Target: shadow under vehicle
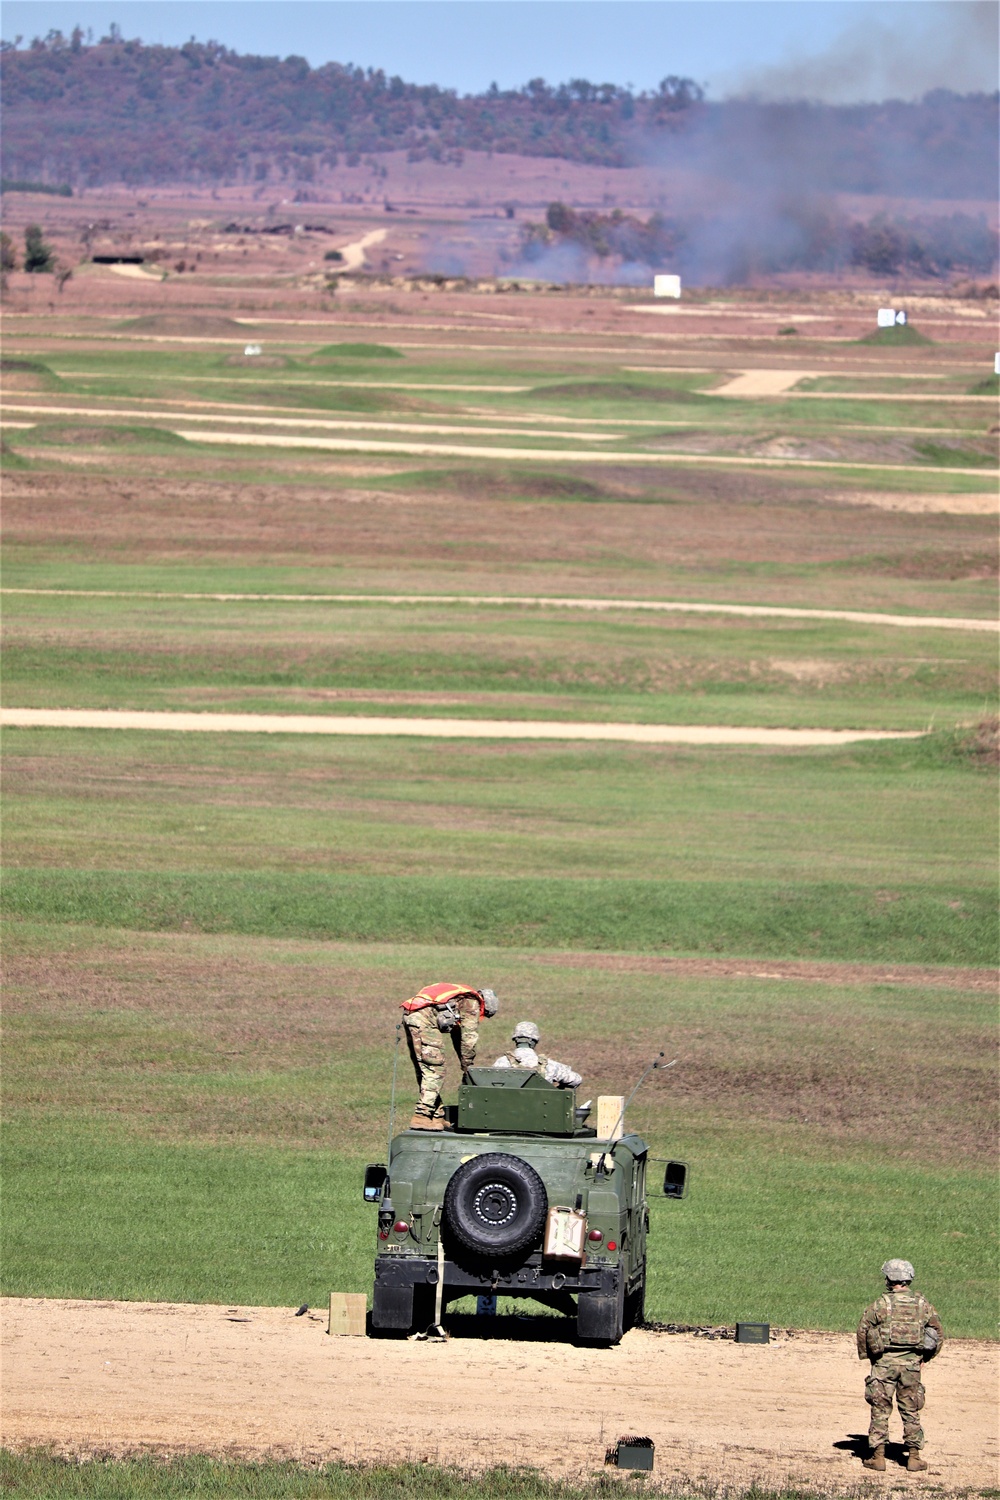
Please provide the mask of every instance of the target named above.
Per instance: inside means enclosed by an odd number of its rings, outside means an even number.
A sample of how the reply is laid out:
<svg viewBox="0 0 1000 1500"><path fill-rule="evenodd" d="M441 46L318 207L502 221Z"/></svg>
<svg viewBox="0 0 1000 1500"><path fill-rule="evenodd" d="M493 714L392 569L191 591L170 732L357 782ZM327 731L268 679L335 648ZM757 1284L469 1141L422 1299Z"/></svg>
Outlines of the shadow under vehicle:
<svg viewBox="0 0 1000 1500"><path fill-rule="evenodd" d="M379 1208L371 1327L373 1334L402 1334L429 1327L448 1302L471 1294L529 1298L575 1319L578 1339L587 1343L616 1344L626 1329L643 1320L649 1221L646 1178L649 1151L640 1136L628 1133L602 1141L586 1122L590 1107L576 1105L576 1089L557 1088L534 1071L473 1067L458 1090L458 1104L448 1108L450 1131L406 1130L391 1139L388 1163L368 1166L363 1196ZM686 1190L686 1165L669 1161L658 1196L682 1198Z"/></svg>

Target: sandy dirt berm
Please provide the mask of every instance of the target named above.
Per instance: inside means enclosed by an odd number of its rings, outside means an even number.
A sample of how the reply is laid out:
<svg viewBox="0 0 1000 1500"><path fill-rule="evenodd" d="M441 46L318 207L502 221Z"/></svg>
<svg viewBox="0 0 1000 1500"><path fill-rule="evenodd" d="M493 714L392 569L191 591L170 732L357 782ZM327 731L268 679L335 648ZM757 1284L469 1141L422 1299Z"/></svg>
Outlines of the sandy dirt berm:
<svg viewBox="0 0 1000 1500"><path fill-rule="evenodd" d="M863 1374L849 1334L777 1332L768 1347L635 1329L613 1350L582 1350L565 1341L529 1339L454 1336L447 1344L328 1336L322 1309L297 1317L292 1309L5 1298L3 1440L16 1448L40 1443L72 1455L189 1452L355 1462L412 1460L477 1469L500 1463L530 1465L556 1475L579 1476L602 1470L606 1448L624 1433L648 1434L656 1443L656 1474L661 1481L688 1479L735 1484L799 1482L828 1491L846 1489L867 1476L858 1458L867 1426ZM952 1340L926 1375L927 1474L917 1479L890 1461L885 1484L951 1490L995 1484L998 1347L992 1343Z"/></svg>

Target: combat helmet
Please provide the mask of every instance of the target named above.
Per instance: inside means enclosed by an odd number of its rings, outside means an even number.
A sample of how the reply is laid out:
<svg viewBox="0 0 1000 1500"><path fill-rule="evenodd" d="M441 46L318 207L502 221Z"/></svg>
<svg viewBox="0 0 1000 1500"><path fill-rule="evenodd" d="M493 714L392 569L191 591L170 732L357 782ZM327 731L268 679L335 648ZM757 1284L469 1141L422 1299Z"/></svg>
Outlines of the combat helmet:
<svg viewBox="0 0 1000 1500"><path fill-rule="evenodd" d="M512 1040L516 1042L521 1041L528 1043L532 1047L536 1046L540 1038L539 1026L530 1021L522 1020L517 1023L512 1033Z"/></svg>
<svg viewBox="0 0 1000 1500"><path fill-rule="evenodd" d="M881 1268L881 1273L887 1281L899 1283L904 1282L909 1283L913 1281L915 1273L911 1263L902 1259L892 1259L885 1262Z"/></svg>
<svg viewBox="0 0 1000 1500"><path fill-rule="evenodd" d="M494 990L485 986L479 991L483 1004L484 1013L486 1017L491 1018L497 1014L499 1007L499 1000Z"/></svg>

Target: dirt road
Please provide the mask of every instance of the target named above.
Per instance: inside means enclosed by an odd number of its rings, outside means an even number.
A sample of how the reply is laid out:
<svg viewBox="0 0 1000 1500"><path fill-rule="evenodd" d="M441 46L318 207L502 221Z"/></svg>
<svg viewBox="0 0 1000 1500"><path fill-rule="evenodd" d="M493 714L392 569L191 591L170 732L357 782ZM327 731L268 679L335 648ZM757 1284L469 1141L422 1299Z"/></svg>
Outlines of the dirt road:
<svg viewBox="0 0 1000 1500"><path fill-rule="evenodd" d="M712 394L716 396L753 396L782 394L790 390L801 380L815 374L815 371L757 369L743 372L727 383L713 389Z"/></svg>
<svg viewBox="0 0 1000 1500"><path fill-rule="evenodd" d="M342 258L341 270L346 271L354 271L359 270L364 266L366 257L365 252L368 248L384 241L387 235L388 231L384 229L378 229L367 233L357 240L339 248Z"/></svg>
<svg viewBox="0 0 1000 1500"><path fill-rule="evenodd" d="M429 390L458 392L523 393L533 388L527 385L471 384L456 380L446 383L432 383L385 379L380 376L374 379L329 379L325 373L312 379L283 379L282 386L326 386L371 389ZM187 383L232 385L232 377L204 375L171 376L167 371L157 377L165 382L174 379L182 379ZM87 380L118 378L115 371L94 372L87 370ZM53 372L63 378L76 379L79 371L58 370ZM265 410L287 409L268 405ZM208 342L231 343L227 339ZM581 420L573 417L564 420Z"/></svg>
<svg viewBox="0 0 1000 1500"><path fill-rule="evenodd" d="M681 726L580 722L344 716L83 709L9 708L0 709L0 725L8 727L126 729L151 731L281 733L356 736L390 736L519 740L573 740L714 745L757 745L783 747L837 746L867 740L920 738L922 731L830 730L711 726Z"/></svg>
<svg viewBox="0 0 1000 1500"><path fill-rule="evenodd" d="M175 599L207 602L320 603L357 603L369 605L447 605L554 608L601 612L634 610L655 612L734 615L744 617L775 617L842 621L908 628L938 628L1000 633L1000 621L986 618L887 614L878 612L682 601L580 598L552 596L478 595L407 595L227 593L29 588L0 588L0 594L54 597Z"/></svg>
<svg viewBox="0 0 1000 1500"><path fill-rule="evenodd" d="M328 1337L325 1315L295 1316L291 1309L6 1299L3 1304L4 1368L3 1440L16 1448L45 1443L66 1454L204 1451L235 1456L387 1461L413 1459L477 1469L500 1463L529 1465L569 1477L601 1471L606 1447L627 1431L648 1434L656 1443L656 1475L661 1481L700 1480L738 1485L800 1483L823 1490L844 1490L864 1478L855 1438L868 1430L860 1367L851 1336L809 1333L777 1336L767 1347L634 1330L616 1350L579 1350L569 1343L455 1336L447 1345ZM956 1340L927 1372L927 1475L911 1479L892 1461L884 1485L952 1490L996 1484L997 1345Z"/></svg>
<svg viewBox="0 0 1000 1500"><path fill-rule="evenodd" d="M139 265L129 264L108 265L107 270L116 275L129 279L162 282L165 278L163 272L153 273Z"/></svg>
<svg viewBox="0 0 1000 1500"><path fill-rule="evenodd" d="M538 436L595 442L611 442L616 440L616 433L595 433L576 430L547 430L539 435L532 429L523 432L518 426L444 425L427 422L375 421L345 417L336 419L315 416L291 418L269 414L268 408L257 408L258 415L232 415L228 413L124 408L7 404L5 410L21 414L41 414L52 417L77 416L95 418L123 418L134 421L137 416L149 420L177 420L182 416L185 421L220 423L242 426L250 425L302 429L339 430L346 429L384 432L466 436L493 435L534 438Z"/></svg>
<svg viewBox="0 0 1000 1500"><path fill-rule="evenodd" d="M479 446L472 443L453 444L389 441L366 437L324 437L305 432L290 435L180 429L174 434L188 441L215 444L422 456L600 463L619 465L706 464L748 468L773 467L955 475L955 466L806 458L790 455L772 456L681 452L599 452L571 449ZM247 425L426 433L459 434L472 439L485 433L505 434L536 442L560 437L587 443L615 441L615 434L579 431L533 430L393 422L383 423L352 419L293 419L263 416L254 418L211 413L161 411L16 403L4 406L6 411L22 415L143 418L155 421L176 420ZM961 513L988 513L996 508L995 493L960 498ZM995 477L996 470L971 470L975 477Z"/></svg>
<svg viewBox="0 0 1000 1500"><path fill-rule="evenodd" d="M828 469L898 473L943 474L956 475L956 466L911 465L894 462L879 463L863 462L850 459L830 460L794 457L738 456L713 453L698 454L682 452L591 452L571 450L393 442L366 439L247 434L176 429L175 435L192 442L280 448L284 447L349 452L382 453L429 457L450 457L641 465L685 464L718 465L751 468ZM969 471L976 477L994 478L1000 471L978 469Z"/></svg>
<svg viewBox="0 0 1000 1500"><path fill-rule="evenodd" d="M879 492L842 492L835 497L838 503L870 507L884 510L920 514L993 515L1000 511L1000 501L996 492L940 494L903 493L886 490Z"/></svg>

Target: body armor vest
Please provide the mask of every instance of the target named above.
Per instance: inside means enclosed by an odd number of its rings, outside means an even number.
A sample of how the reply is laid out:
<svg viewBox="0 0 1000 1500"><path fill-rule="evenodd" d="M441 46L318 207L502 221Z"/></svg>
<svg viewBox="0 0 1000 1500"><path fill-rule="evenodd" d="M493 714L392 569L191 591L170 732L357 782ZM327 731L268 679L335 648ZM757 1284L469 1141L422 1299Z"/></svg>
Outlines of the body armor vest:
<svg viewBox="0 0 1000 1500"><path fill-rule="evenodd" d="M921 1350L927 1321L927 1305L921 1294L908 1290L885 1293L884 1302L888 1315L884 1323L886 1346L889 1351Z"/></svg>

